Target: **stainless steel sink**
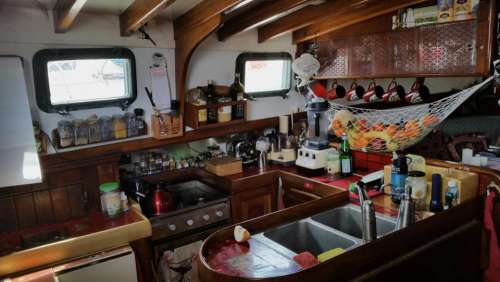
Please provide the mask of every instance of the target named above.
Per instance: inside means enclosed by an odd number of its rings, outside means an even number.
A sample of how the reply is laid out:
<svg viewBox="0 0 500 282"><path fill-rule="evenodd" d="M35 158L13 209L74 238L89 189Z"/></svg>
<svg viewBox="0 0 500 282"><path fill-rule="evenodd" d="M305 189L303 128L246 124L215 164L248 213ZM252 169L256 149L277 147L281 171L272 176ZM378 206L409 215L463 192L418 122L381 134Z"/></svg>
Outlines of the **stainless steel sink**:
<svg viewBox="0 0 500 282"><path fill-rule="evenodd" d="M329 228L317 224L309 219L299 221L278 227L269 231L264 232L263 236L298 254L304 251L308 251L316 256L326 251L336 248L348 249L360 243L360 241L356 240Z"/></svg>
<svg viewBox="0 0 500 282"><path fill-rule="evenodd" d="M347 206L336 208L311 217L312 220L350 235L357 238L362 238L362 222L361 211L359 207L352 205L347 205ZM376 227L378 238L395 230L396 221L390 218L377 214L376 217Z"/></svg>

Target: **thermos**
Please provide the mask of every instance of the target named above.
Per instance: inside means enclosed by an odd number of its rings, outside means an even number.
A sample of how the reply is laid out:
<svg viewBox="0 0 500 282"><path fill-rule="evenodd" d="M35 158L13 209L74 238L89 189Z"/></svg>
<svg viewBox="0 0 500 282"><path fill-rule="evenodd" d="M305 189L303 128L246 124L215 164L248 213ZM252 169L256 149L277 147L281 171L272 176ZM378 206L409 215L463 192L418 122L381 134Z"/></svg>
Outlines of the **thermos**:
<svg viewBox="0 0 500 282"><path fill-rule="evenodd" d="M393 159L391 175L391 198L394 203L400 203L401 199L401 194L403 194L405 190L405 186L408 173L408 166L407 162L408 158L403 154L399 155L398 153L397 158Z"/></svg>
<svg viewBox="0 0 500 282"><path fill-rule="evenodd" d="M440 174L433 174L432 177L432 186L431 199L430 206L429 208L431 212L439 212L443 210L442 199L442 178Z"/></svg>

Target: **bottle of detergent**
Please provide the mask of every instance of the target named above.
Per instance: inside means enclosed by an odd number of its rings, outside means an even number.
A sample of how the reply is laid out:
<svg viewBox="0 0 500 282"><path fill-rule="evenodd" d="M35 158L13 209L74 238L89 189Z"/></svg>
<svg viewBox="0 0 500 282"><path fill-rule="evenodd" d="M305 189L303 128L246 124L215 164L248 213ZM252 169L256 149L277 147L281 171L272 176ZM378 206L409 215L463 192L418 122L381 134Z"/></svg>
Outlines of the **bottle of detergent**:
<svg viewBox="0 0 500 282"><path fill-rule="evenodd" d="M391 172L391 198L394 203L400 203L401 199L401 194L403 194L405 189L405 185L408 174L408 158L404 154L400 153L394 153L393 158Z"/></svg>

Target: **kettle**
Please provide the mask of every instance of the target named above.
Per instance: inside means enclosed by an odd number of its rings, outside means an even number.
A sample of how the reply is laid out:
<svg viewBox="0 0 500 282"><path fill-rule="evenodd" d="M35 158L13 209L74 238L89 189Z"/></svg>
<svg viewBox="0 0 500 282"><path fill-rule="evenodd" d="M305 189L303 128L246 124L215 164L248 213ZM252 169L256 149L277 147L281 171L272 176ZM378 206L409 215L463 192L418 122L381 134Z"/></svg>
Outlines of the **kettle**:
<svg viewBox="0 0 500 282"><path fill-rule="evenodd" d="M162 188L162 184L157 184L155 190L151 191L148 198L149 204L149 210L152 216L156 216L164 214L175 210L176 206L174 198L170 192Z"/></svg>

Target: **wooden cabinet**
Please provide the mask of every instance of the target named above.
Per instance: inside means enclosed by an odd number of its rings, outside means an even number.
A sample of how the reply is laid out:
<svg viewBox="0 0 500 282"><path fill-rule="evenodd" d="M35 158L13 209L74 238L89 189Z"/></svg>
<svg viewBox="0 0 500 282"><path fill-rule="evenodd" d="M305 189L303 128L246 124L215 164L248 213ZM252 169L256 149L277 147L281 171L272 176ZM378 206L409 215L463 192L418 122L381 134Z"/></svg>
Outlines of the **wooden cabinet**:
<svg viewBox="0 0 500 282"><path fill-rule="evenodd" d="M282 182L283 194L283 201L286 208L314 200L320 199L324 197L332 194L338 192L338 190L332 187L330 187L322 183L315 181L296 175L285 173L280 173L280 177Z"/></svg>
<svg viewBox="0 0 500 282"><path fill-rule="evenodd" d="M243 221L264 215L276 210L276 197L277 179L275 173L270 173L268 174L260 175L249 178L243 179L234 183L233 184L233 189L240 191L233 195L231 199L232 213L232 218L234 223Z"/></svg>

